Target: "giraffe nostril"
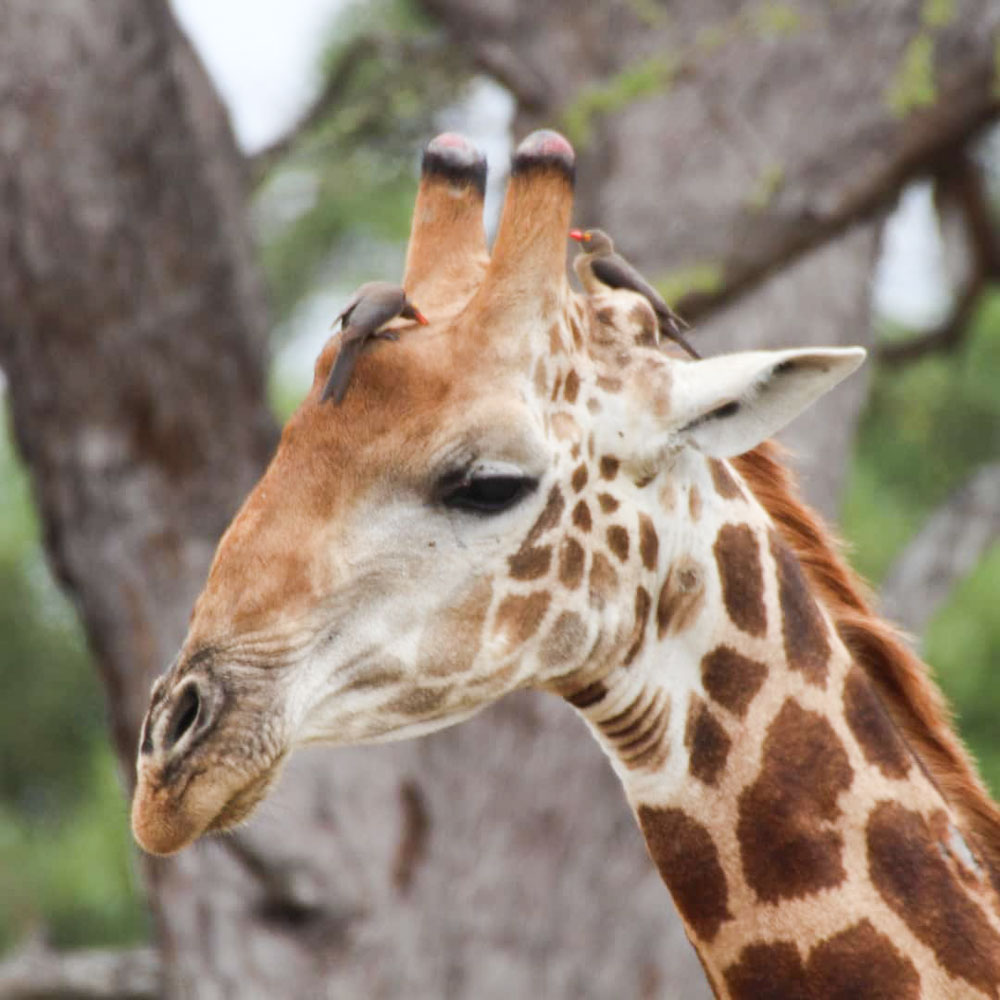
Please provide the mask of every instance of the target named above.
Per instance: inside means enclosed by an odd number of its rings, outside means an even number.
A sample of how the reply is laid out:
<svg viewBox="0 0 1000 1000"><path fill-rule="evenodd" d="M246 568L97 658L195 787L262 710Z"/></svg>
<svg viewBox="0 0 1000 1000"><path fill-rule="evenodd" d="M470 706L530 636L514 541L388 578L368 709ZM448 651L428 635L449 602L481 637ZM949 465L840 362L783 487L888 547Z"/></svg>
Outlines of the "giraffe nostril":
<svg viewBox="0 0 1000 1000"><path fill-rule="evenodd" d="M186 733L191 729L198 717L201 707L201 700L196 684L190 683L182 692L178 700L166 731L164 749L168 750L175 746Z"/></svg>

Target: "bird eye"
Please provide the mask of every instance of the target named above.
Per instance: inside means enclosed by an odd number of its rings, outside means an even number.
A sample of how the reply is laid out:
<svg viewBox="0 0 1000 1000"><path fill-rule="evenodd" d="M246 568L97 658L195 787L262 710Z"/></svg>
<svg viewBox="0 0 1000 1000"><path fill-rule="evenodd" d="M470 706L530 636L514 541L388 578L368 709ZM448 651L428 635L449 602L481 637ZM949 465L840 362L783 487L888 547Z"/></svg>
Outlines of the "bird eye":
<svg viewBox="0 0 1000 1000"><path fill-rule="evenodd" d="M482 514L498 514L513 506L537 488L537 480L523 475L501 474L473 474L457 479L443 480L439 487L438 494L440 501L445 507Z"/></svg>

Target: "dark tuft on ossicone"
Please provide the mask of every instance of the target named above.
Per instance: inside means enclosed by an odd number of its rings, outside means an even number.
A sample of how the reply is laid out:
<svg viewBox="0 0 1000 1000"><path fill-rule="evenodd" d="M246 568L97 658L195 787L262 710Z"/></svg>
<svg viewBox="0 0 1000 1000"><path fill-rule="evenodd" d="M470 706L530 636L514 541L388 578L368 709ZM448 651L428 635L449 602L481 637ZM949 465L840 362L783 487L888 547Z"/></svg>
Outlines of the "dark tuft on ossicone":
<svg viewBox="0 0 1000 1000"><path fill-rule="evenodd" d="M575 153L569 141L559 133L551 130L538 130L528 135L519 145L512 160L511 174L515 177L542 170L555 170L563 174L571 184L575 178Z"/></svg>
<svg viewBox="0 0 1000 1000"><path fill-rule="evenodd" d="M446 132L439 135L429 142L423 151L422 166L422 175L441 178L456 186L474 186L481 197L485 193L487 170L486 158L476 145L464 136L457 133Z"/></svg>

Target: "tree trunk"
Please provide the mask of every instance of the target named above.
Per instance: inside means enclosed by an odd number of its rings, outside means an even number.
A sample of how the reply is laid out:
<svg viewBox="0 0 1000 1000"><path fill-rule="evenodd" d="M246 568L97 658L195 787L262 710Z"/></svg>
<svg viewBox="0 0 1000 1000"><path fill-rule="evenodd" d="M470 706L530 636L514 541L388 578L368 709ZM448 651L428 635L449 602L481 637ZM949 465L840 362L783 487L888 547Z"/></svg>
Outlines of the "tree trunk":
<svg viewBox="0 0 1000 1000"><path fill-rule="evenodd" d="M17 442L29 466L50 560L80 610L106 689L114 739L125 774L132 774L137 735L151 681L175 654L218 536L266 460L276 432L265 405L265 318L248 230L241 162L220 103L164 3L153 0L6 0L0 8L0 216L0 363L7 374ZM202 843L172 860L145 863L168 996L694 997L705 990L665 891L653 874L615 778L581 723L557 700L520 695L456 730L405 745L298 755L271 805L239 835Z"/></svg>

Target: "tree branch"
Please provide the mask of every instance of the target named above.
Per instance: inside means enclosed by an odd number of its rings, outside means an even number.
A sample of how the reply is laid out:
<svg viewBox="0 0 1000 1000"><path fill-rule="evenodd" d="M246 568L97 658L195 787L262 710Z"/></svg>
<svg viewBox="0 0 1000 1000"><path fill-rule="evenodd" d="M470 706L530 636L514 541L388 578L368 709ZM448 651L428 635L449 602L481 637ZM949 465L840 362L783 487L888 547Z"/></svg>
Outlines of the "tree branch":
<svg viewBox="0 0 1000 1000"><path fill-rule="evenodd" d="M981 294L989 280L1000 278L1000 241L993 220L989 197L981 172L967 150L963 149L943 165L936 178L935 196L939 212L945 212L950 208L956 209L963 230L970 263L969 272L949 316L938 326L915 337L880 345L877 349L878 360L888 365L897 365L915 360L933 352L958 346L964 338L973 312Z"/></svg>
<svg viewBox="0 0 1000 1000"><path fill-rule="evenodd" d="M996 503L1000 492L1000 463L994 463L981 468L936 511L894 564L882 589L882 603L885 614L913 634L920 635L957 583L971 571L1000 536L1000 506Z"/></svg>
<svg viewBox="0 0 1000 1000"><path fill-rule="evenodd" d="M59 952L35 945L25 949L0 964L0 995L8 1000L39 1000L43 998L72 998L79 1000L153 1000L161 995L162 962L154 948L142 947L121 950L93 949Z"/></svg>
<svg viewBox="0 0 1000 1000"><path fill-rule="evenodd" d="M964 147L972 137L1000 114L1000 100L991 86L989 67L985 67L956 84L950 92L943 92L934 107L907 119L887 158L859 182L845 188L838 200L821 209L807 205L795 214L766 213L753 228L752 237L735 241L721 268L721 280L713 289L692 291L679 299L675 306L688 320L698 319L738 299L804 254L887 207L909 179L937 170L943 158L951 156L956 147Z"/></svg>
<svg viewBox="0 0 1000 1000"><path fill-rule="evenodd" d="M252 177L258 183L278 161L288 154L301 137L317 126L344 98L357 69L368 59L421 62L440 56L446 47L441 39L404 39L392 36L367 34L359 36L351 41L328 76L322 89L310 106L284 134L256 153L247 158Z"/></svg>

